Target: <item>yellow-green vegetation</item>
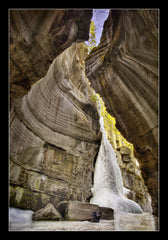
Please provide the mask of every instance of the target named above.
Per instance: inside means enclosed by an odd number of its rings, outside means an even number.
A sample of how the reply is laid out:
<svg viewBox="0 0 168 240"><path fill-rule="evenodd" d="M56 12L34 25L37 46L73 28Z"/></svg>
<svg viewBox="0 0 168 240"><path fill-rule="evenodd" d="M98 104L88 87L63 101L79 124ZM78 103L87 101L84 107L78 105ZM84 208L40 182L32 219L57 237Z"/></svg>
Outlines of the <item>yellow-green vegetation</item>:
<svg viewBox="0 0 168 240"><path fill-rule="evenodd" d="M107 111L104 103L102 99L99 94L96 94L93 90L92 92L91 98L92 102L97 106L95 107L101 108L101 114L103 117L104 122L104 126L106 133L108 137L109 142L111 143L114 149L120 148L122 146L126 146L130 149L132 154L133 154L133 144L129 143L121 134L116 127L116 122L115 118L110 115Z"/></svg>
<svg viewBox="0 0 168 240"><path fill-rule="evenodd" d="M89 38L88 43L88 47L89 53L96 45L96 38L95 34L96 28L95 24L93 20L91 20L90 29Z"/></svg>
<svg viewBox="0 0 168 240"><path fill-rule="evenodd" d="M99 101L100 101L100 97L99 94L95 94L93 93L91 97L92 102L96 105L96 108Z"/></svg>

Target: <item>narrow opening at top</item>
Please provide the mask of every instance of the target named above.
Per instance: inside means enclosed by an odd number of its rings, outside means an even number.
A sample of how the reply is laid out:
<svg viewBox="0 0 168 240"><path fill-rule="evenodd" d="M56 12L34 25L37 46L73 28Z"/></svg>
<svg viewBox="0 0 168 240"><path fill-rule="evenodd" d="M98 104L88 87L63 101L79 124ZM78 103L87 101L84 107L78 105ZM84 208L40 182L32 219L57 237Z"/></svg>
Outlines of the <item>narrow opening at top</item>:
<svg viewBox="0 0 168 240"><path fill-rule="evenodd" d="M109 10L111 9L93 9L93 15L91 21L89 37L89 39L90 40L86 41L86 45L87 44L89 48L89 52L91 51L93 47L95 47L100 43L100 39L102 34L103 28L104 23L107 18L109 14Z"/></svg>

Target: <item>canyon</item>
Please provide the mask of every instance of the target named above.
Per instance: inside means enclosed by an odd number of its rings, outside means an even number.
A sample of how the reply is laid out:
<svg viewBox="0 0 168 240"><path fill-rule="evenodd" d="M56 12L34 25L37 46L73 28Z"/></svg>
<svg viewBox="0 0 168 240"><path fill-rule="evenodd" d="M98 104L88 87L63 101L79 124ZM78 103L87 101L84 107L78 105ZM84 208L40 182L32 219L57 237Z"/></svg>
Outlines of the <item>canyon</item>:
<svg viewBox="0 0 168 240"><path fill-rule="evenodd" d="M158 10L111 10L108 18L105 23L100 43L96 49L95 47L86 60L86 75L89 79L93 88L102 96L108 112L115 117L117 127L126 139L134 145L134 151L135 155L139 161L142 172L145 182L152 197L152 204L155 214L158 215L158 127L158 77L158 26Z"/></svg>
<svg viewBox="0 0 168 240"><path fill-rule="evenodd" d="M116 126L126 139L133 144L135 156L138 160L142 172L144 189L143 197L149 192L152 202L153 214L158 216L158 69L158 10L110 10L108 18L105 22L100 44L88 54L87 45L83 42L89 39L89 29L92 16L92 10L62 10L10 10L9 18L10 26L10 122L9 174L10 180L10 206L17 208L26 209L37 211L50 203L56 208L62 201L76 201L88 203L93 196L92 190L94 183L95 168L101 146L103 136L98 109L92 99L92 87L103 99L108 112L116 118ZM121 163L121 157L125 156L122 165L123 169L122 173L125 180L125 186L130 186L127 181L131 171L125 170L125 166L131 161L128 153L122 155L122 148L115 149L117 160ZM145 203L139 203L141 207L145 210ZM148 203L146 209L150 208Z"/></svg>

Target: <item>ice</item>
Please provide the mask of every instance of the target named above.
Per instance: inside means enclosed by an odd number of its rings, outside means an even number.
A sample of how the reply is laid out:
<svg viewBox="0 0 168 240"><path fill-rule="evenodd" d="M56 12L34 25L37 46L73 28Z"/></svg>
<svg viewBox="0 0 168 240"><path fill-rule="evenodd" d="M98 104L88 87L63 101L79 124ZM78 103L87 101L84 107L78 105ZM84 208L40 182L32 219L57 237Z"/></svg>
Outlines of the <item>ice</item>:
<svg viewBox="0 0 168 240"><path fill-rule="evenodd" d="M21 229L26 227L30 227L32 224L32 214L35 213L31 210L24 210L17 208L13 208L12 206L9 210L9 229L12 230L12 229L14 230Z"/></svg>
<svg viewBox="0 0 168 240"><path fill-rule="evenodd" d="M95 166L94 179L94 184L92 192L93 192L93 196L90 201L90 203L97 204L101 206L113 208L116 212L122 212L141 213L143 212L140 206L136 203L128 199L124 196L124 191L122 178L120 169L118 165L114 150L112 146L109 142L104 128L103 116L100 116L100 127L102 134L102 138L100 147L98 155Z"/></svg>

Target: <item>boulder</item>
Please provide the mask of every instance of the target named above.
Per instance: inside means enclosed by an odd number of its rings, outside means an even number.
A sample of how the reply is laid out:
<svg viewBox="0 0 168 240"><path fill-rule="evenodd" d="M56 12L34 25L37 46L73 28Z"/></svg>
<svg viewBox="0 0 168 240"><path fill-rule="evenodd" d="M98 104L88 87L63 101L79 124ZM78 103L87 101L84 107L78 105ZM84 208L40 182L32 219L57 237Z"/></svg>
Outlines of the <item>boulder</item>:
<svg viewBox="0 0 168 240"><path fill-rule="evenodd" d="M80 221L89 220L90 220L91 216L91 215L94 211L98 212L99 210L99 209L98 205L93 204L85 203L74 201L69 201L66 208L65 216L66 220Z"/></svg>
<svg viewBox="0 0 168 240"><path fill-rule="evenodd" d="M63 218L65 218L65 213L68 202L69 201L61 201L63 202L59 202L57 205L56 209L59 211Z"/></svg>
<svg viewBox="0 0 168 240"><path fill-rule="evenodd" d="M33 220L37 221L48 220L46 221L51 220L56 220L58 221L63 219L61 215L54 207L51 203L48 203L45 207L35 212L32 217Z"/></svg>
<svg viewBox="0 0 168 240"><path fill-rule="evenodd" d="M101 214L101 218L103 219L110 220L114 219L114 210L112 208L104 207L99 207Z"/></svg>
<svg viewBox="0 0 168 240"><path fill-rule="evenodd" d="M75 201L67 201L69 202L64 201L62 202L60 202L57 206L57 211L58 209L61 213L63 217L64 216L66 220L76 221L80 221L91 220L91 214L94 212L100 212L101 214L101 219L105 219L109 220L114 219L114 210L110 208L102 207L99 206L95 204L86 203Z"/></svg>

